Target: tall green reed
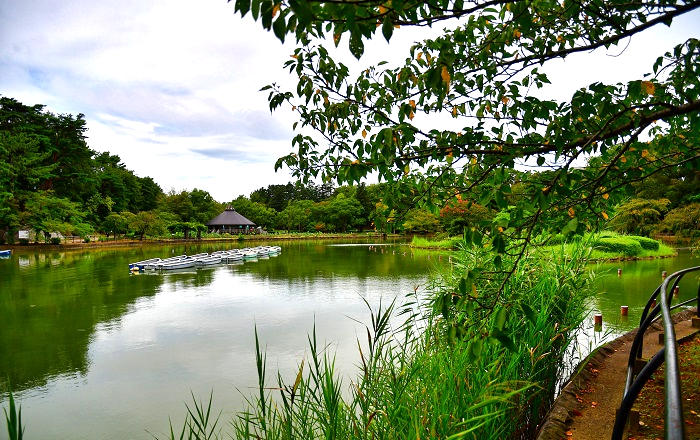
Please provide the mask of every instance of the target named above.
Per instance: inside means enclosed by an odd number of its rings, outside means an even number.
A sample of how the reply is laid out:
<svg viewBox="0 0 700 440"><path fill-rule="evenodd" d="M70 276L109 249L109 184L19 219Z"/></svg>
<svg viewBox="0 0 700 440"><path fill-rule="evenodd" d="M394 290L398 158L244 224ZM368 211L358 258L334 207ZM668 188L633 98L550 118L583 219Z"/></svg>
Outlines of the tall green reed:
<svg viewBox="0 0 700 440"><path fill-rule="evenodd" d="M591 281L584 268L588 250L584 243L572 253L553 252L549 255L525 255L511 273L492 266L493 257L486 249L463 246L450 265L434 275L427 297L413 292L398 304L396 300L370 311L364 337L357 341L358 357L357 373L344 379L336 372L334 356L318 341L315 326L308 338L309 356L300 363L297 374L288 382L278 373L275 386L268 387L265 355L256 332L256 362L258 374L258 391L248 398L248 407L231 421L231 437L239 439L470 439L532 438L549 407L566 370L565 356L586 313L585 302ZM502 261L505 268L513 261Z"/></svg>
<svg viewBox="0 0 700 440"><path fill-rule="evenodd" d="M9 440L22 440L24 436L25 428L22 424L22 412L21 407L16 407L12 391L9 389L8 394L9 398L8 403L9 408L2 408L5 416L8 435Z"/></svg>

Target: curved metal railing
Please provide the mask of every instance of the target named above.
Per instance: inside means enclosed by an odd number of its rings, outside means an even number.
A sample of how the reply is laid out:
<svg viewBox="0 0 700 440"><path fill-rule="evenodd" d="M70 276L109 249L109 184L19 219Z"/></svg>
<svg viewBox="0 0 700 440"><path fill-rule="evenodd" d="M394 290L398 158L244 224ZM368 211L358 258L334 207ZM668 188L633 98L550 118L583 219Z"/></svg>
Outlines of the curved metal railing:
<svg viewBox="0 0 700 440"><path fill-rule="evenodd" d="M617 412L612 436L612 440L620 440L622 436L633 405L644 386L653 374L662 364L666 363L665 380L665 439L682 440L684 436L684 430L680 381L674 324L671 318L671 310L696 302L697 306L697 314L700 318L700 283L698 287L697 297L671 306L674 290L686 274L696 271L700 271L700 265L678 271L664 279L662 283L654 292L649 299L641 316L639 328L631 346L627 369L627 376L621 404ZM644 366L635 376L637 360L642 358L643 340L646 331L656 320L663 318L664 346ZM652 307L657 299L661 299L656 306Z"/></svg>

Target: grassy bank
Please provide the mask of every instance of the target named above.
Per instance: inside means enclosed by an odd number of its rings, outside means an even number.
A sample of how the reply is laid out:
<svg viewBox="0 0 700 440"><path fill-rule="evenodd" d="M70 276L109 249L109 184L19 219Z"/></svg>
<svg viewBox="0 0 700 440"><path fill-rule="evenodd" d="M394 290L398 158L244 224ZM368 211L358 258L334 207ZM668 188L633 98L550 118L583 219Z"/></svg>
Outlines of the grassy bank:
<svg viewBox="0 0 700 440"><path fill-rule="evenodd" d="M185 426L170 433L166 438L307 439L374 439L435 438L526 439L535 435L540 421L552 403L556 386L563 379L566 351L572 341L573 333L584 317L589 280L585 271L585 250L580 245L569 258L554 252L545 259L527 255L510 276L489 265L494 257L485 249L468 249L455 255L452 266L434 276L427 296L408 295L401 304L395 303L371 313L365 336L358 340L357 371L348 378L336 374L334 357L319 340L314 329L309 337L308 356L300 362L297 374L286 378L267 371L266 357L256 336L256 367L259 375L256 389L248 398L248 408L226 421L212 415L211 405L196 402L189 406Z"/></svg>
<svg viewBox="0 0 700 440"><path fill-rule="evenodd" d="M586 234L578 239L567 242L561 237L556 236L546 241L544 245L539 246L536 248L546 253L555 252L561 252L563 244L563 250L566 255L572 255L581 242L591 243L591 250L589 260L594 261L657 258L671 257L678 254L672 247L657 240L645 237L619 234L614 232L605 231L597 234ZM410 245L415 248L441 250L456 250L461 237L451 237L439 240L435 240L424 237L414 237Z"/></svg>
<svg viewBox="0 0 700 440"><path fill-rule="evenodd" d="M415 248L426 249L452 250L457 249L458 243L462 241L462 237L450 237L442 239L434 239L425 237L413 236L410 246Z"/></svg>
<svg viewBox="0 0 700 440"><path fill-rule="evenodd" d="M598 261L655 258L660 258L673 256L677 255L676 251L671 247L659 241L646 237L620 234L608 231L595 234L585 234L582 240L590 243L592 249L589 260ZM569 254L575 243L569 242L564 242L556 237L548 245L541 248L546 252L561 250L563 245L564 253Z"/></svg>

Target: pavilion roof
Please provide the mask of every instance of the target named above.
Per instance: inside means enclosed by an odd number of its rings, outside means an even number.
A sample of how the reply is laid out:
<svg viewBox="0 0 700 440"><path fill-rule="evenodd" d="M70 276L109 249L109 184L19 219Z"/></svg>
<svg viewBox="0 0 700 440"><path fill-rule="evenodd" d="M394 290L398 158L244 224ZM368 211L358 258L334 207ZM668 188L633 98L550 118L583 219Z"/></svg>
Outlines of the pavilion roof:
<svg viewBox="0 0 700 440"><path fill-rule="evenodd" d="M249 220L234 210L231 206L227 206L227 208L220 214L208 222L207 223L208 226L230 226L234 225L236 226L240 225L247 226L255 226L255 223Z"/></svg>

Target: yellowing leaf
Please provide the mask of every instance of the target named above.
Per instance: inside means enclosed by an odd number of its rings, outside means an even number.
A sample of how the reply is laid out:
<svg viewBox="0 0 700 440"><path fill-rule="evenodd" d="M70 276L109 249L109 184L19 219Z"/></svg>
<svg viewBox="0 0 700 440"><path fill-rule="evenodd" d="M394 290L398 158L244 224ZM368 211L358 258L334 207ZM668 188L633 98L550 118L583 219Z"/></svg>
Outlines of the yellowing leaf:
<svg viewBox="0 0 700 440"><path fill-rule="evenodd" d="M441 77L446 86L449 86L451 77L450 78L450 74L446 66L443 65L441 71Z"/></svg>
<svg viewBox="0 0 700 440"><path fill-rule="evenodd" d="M367 134L367 132L364 128L362 131L362 137L365 138L366 138Z"/></svg>
<svg viewBox="0 0 700 440"><path fill-rule="evenodd" d="M329 104L329 101L327 96L324 96L324 104L327 105Z"/></svg>
<svg viewBox="0 0 700 440"><path fill-rule="evenodd" d="M648 95L653 96L655 92L655 86L652 82L648 81L642 81L641 83L641 87L644 92Z"/></svg>
<svg viewBox="0 0 700 440"><path fill-rule="evenodd" d="M575 211L571 206L568 210L568 214L572 219L575 215Z"/></svg>
<svg viewBox="0 0 700 440"><path fill-rule="evenodd" d="M455 106L453 106L452 112L452 116L455 117L457 116L457 107Z"/></svg>
<svg viewBox="0 0 700 440"><path fill-rule="evenodd" d="M516 28L513 32L514 37L518 39L521 37L521 32L517 29Z"/></svg>
<svg viewBox="0 0 700 440"><path fill-rule="evenodd" d="M502 233L504 231L503 227L499 226L498 229L498 231Z"/></svg>
<svg viewBox="0 0 700 440"><path fill-rule="evenodd" d="M378 7L380 14L383 14L387 12L388 10L387 8L381 5Z"/></svg>
<svg viewBox="0 0 700 440"><path fill-rule="evenodd" d="M507 105L510 99L508 97L504 96L501 99L501 100L504 105Z"/></svg>
<svg viewBox="0 0 700 440"><path fill-rule="evenodd" d="M413 120L414 116L415 116L413 111L410 111L408 116L410 120Z"/></svg>
<svg viewBox="0 0 700 440"><path fill-rule="evenodd" d="M423 56L423 52L419 52L417 55L417 60L421 60L422 56Z"/></svg>
<svg viewBox="0 0 700 440"><path fill-rule="evenodd" d="M626 163L627 160L625 156L621 156L620 158L620 162L625 163Z"/></svg>
<svg viewBox="0 0 700 440"><path fill-rule="evenodd" d="M607 200L609 198L609 194L608 193L604 193L602 196L604 200L605 199Z"/></svg>
<svg viewBox="0 0 700 440"><path fill-rule="evenodd" d="M409 104L414 111L416 109L416 105L415 100L411 99L409 102Z"/></svg>
<svg viewBox="0 0 700 440"><path fill-rule="evenodd" d="M606 220L608 220L609 216L608 215L604 210L603 212L601 212L602 217Z"/></svg>
<svg viewBox="0 0 700 440"><path fill-rule="evenodd" d="M563 36L562 35L558 35L557 37L557 41L560 42L564 41L563 40Z"/></svg>

